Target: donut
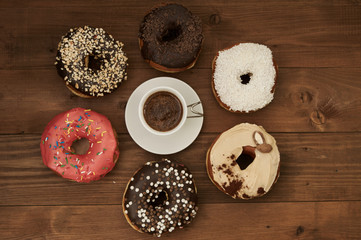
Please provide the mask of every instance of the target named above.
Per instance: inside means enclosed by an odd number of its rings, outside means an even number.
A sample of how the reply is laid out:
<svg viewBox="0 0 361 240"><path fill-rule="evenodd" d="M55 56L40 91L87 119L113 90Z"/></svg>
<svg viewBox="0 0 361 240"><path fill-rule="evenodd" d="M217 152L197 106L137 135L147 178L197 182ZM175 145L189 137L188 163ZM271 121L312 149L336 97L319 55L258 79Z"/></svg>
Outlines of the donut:
<svg viewBox="0 0 361 240"><path fill-rule="evenodd" d="M271 135L267 133L263 127L247 123L242 123L224 132L217 137L208 150L206 160L207 172L209 177L218 189L235 199L249 199L262 196L267 193L276 182L280 173L280 154L276 145L276 141Z"/></svg>
<svg viewBox="0 0 361 240"><path fill-rule="evenodd" d="M123 43L114 40L112 36L107 33L101 28L95 28L88 26L71 29L67 34L63 36L58 46L55 65L60 76L64 79L65 83L69 90L78 96L86 98L99 97L112 92L120 85L122 81L127 79L126 66L127 68L127 58L122 49Z"/></svg>
<svg viewBox="0 0 361 240"><path fill-rule="evenodd" d="M271 50L267 46L255 43L240 43L229 48L219 51L215 57L212 64L213 73L212 82L212 88L214 96L221 107L231 112L240 113L246 113L259 110L269 104L273 99L275 88L277 73L277 66L274 61Z"/></svg>
<svg viewBox="0 0 361 240"><path fill-rule="evenodd" d="M98 180L112 170L119 157L119 152L117 138L116 134L109 120L104 116L89 109L75 108L58 115L51 120L46 127L41 137L40 149L44 164L56 173L64 178L79 182L89 182ZM86 138L89 142L89 147L86 153L81 155L77 154L72 147L73 142Z"/></svg>
<svg viewBox="0 0 361 240"><path fill-rule="evenodd" d="M122 200L123 212L129 224L136 230L143 233L148 233L160 237L163 232L171 232L177 228L182 228L191 222L196 215L198 210L197 203L197 189L191 173L187 167L181 164L176 163L167 159L158 161L148 162L134 174L128 183Z"/></svg>
<svg viewBox="0 0 361 240"><path fill-rule="evenodd" d="M171 73L183 71L193 67L200 53L203 40L202 29L202 24L200 18L194 15L186 8L179 4L165 4L154 8L144 17L144 18L140 25L139 34L138 34L141 53L146 62L150 63L150 66L160 71Z"/></svg>

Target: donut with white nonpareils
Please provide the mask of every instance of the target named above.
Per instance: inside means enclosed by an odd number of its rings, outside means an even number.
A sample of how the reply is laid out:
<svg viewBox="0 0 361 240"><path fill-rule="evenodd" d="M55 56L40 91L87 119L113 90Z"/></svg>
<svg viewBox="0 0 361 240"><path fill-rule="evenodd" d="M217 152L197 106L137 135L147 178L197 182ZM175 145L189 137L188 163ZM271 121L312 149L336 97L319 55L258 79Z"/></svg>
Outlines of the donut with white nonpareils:
<svg viewBox="0 0 361 240"><path fill-rule="evenodd" d="M197 190L191 173L188 168L181 164L176 163L166 159L146 163L142 168L137 171L128 183L123 198L123 212L129 224L136 230L140 232L152 234L158 236L166 232L171 232L177 228L181 228L190 223L196 215L198 210L197 203Z"/></svg>
<svg viewBox="0 0 361 240"><path fill-rule="evenodd" d="M280 154L276 144L276 140L261 127L254 124L244 123L237 125L230 129L224 132L216 138L207 153L206 165L209 177L216 187L233 198L242 199L249 199L262 196L268 192L276 182L280 173Z"/></svg>
<svg viewBox="0 0 361 240"><path fill-rule="evenodd" d="M63 37L58 45L58 49L55 64L59 74L64 80L70 91L79 96L86 98L99 97L112 92L119 87L122 81L127 79L126 66L127 68L127 58L122 49L124 44L115 40L112 36L107 33L101 28L95 28L87 26L72 29Z"/></svg>
<svg viewBox="0 0 361 240"><path fill-rule="evenodd" d="M212 89L217 101L222 107L231 112L241 113L245 113L259 110L269 104L273 99L275 88L277 73L277 66L272 56L272 52L267 46L255 43L241 43L229 48L219 51L213 61L212 67L213 71L212 85Z"/></svg>

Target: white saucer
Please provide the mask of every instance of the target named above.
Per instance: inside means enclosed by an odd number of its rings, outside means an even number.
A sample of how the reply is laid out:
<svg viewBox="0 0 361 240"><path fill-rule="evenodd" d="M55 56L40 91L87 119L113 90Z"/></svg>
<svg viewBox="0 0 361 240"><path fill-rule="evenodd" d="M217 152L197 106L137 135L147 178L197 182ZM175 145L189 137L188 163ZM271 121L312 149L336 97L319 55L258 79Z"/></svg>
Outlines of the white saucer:
<svg viewBox="0 0 361 240"><path fill-rule="evenodd" d="M183 95L187 105L200 101L200 99L195 91L186 83L178 79L170 77L158 77L149 80L143 83L134 90L127 103L125 111L125 122L129 133L133 140L142 148L152 153L165 155L166 154L172 154L181 151L190 145L198 136L202 127L204 117L188 118L180 130L170 135L163 136L155 135L144 128L139 119L138 108L139 103L143 95L152 88L160 86L169 86L179 91ZM202 104L199 104L193 109L203 114L203 109ZM191 116L194 114L190 112L187 116Z"/></svg>

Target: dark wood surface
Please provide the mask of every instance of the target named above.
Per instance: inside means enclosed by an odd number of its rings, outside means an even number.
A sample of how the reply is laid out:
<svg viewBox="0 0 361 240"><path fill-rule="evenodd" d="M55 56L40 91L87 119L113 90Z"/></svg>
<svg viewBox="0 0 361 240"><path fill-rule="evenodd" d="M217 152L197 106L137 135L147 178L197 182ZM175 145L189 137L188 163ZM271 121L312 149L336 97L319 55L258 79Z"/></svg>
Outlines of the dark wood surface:
<svg viewBox="0 0 361 240"><path fill-rule="evenodd" d="M185 163L193 172L199 191L199 213L193 223L185 228L162 237L171 239L361 239L361 4L359 0L340 1L289 1L285 0L267 1L224 1L208 0L178 1L202 18L205 39L200 58L193 69L177 74L165 74L151 68L143 61L138 48L137 35L139 24L145 13L159 1L79 1L27 1L0 1L0 207L0 239L154 239L150 236L134 231L125 220L121 208L122 195L127 181L142 164L163 157L146 152L133 142L127 131L124 120L124 110L129 96L138 85L150 78L160 76L172 76L182 79L196 90L204 105L205 117L202 131L194 143L184 151L166 157ZM46 124L58 113L74 107L87 107L106 115L112 122L119 136L121 154L115 169L101 180L90 184L81 184L64 180L51 172L42 162L39 146L40 136ZM219 133L241 122L249 122L264 126L276 139L281 153L281 176L274 188L264 197L250 201L234 200L220 192L209 180L205 170L205 157L207 149ZM129 58L128 80L113 94L98 99L82 99L71 94L57 74L54 65L56 48L61 36L72 27L85 25L101 27L125 44L125 50ZM279 74L274 101L264 109L251 114L232 114L218 106L210 88L212 59L218 50L240 42L255 42L265 44L271 48L279 68Z"/></svg>

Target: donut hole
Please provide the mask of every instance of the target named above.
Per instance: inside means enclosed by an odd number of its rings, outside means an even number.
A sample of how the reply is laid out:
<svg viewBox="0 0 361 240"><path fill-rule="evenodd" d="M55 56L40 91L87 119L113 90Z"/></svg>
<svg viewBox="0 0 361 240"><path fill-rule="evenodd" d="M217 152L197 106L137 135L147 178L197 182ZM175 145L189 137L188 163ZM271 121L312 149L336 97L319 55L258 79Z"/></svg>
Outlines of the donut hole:
<svg viewBox="0 0 361 240"><path fill-rule="evenodd" d="M163 206L168 199L168 195L167 192L163 191L160 192L151 199L150 204L151 205L155 208Z"/></svg>
<svg viewBox="0 0 361 240"><path fill-rule="evenodd" d="M92 54L85 56L84 61L85 67L90 68L93 72L97 72L101 70L101 66L102 66L104 62L102 58L96 55Z"/></svg>
<svg viewBox="0 0 361 240"><path fill-rule="evenodd" d="M249 83L253 74L251 73L248 73L240 75L240 81L242 84L246 84L245 85Z"/></svg>
<svg viewBox="0 0 361 240"><path fill-rule="evenodd" d="M73 141L72 145L71 146L72 153L78 155L83 155L87 153L89 149L90 145L89 140L85 138L80 138L80 139Z"/></svg>
<svg viewBox="0 0 361 240"><path fill-rule="evenodd" d="M174 23L173 23L161 33L160 41L163 42L170 42L176 39L181 35L182 31L182 30L181 26Z"/></svg>
<svg viewBox="0 0 361 240"><path fill-rule="evenodd" d="M236 160L236 161L240 168L242 170L246 169L254 160L255 156L255 151L253 147L249 146L244 146L243 149L242 153L240 154Z"/></svg>

